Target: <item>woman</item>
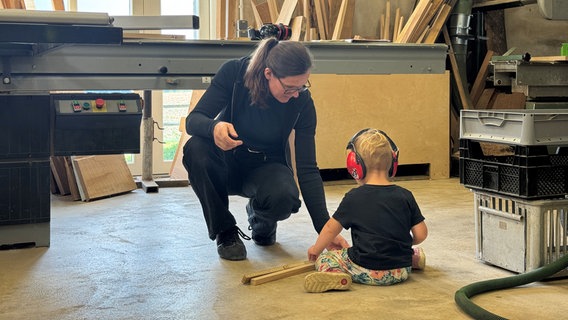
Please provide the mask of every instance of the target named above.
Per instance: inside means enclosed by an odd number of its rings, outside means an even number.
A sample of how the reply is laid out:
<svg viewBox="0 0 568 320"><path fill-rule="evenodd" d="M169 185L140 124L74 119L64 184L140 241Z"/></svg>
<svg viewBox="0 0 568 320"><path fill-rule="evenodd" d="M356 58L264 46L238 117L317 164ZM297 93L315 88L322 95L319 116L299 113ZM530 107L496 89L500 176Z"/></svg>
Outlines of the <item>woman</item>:
<svg viewBox="0 0 568 320"><path fill-rule="evenodd" d="M184 147L183 163L189 174L190 183L201 203L210 238L216 239L218 253L221 258L232 260L246 260L246 249L239 236L249 239L236 225L236 220L228 208L228 195L239 195L250 199L246 207L253 241L258 245L265 246L275 244L277 221L286 219L299 210L301 203L292 168L288 141L291 131L295 129L295 158L299 185L315 229L318 233L329 218L326 206L322 181L315 157L316 114L314 104L308 89L312 58L307 48L299 42L283 41L269 38L261 41L252 55L238 59L229 60L222 65L201 99L186 119L186 130L192 137ZM338 235L330 247L341 248L348 245L345 239Z"/></svg>

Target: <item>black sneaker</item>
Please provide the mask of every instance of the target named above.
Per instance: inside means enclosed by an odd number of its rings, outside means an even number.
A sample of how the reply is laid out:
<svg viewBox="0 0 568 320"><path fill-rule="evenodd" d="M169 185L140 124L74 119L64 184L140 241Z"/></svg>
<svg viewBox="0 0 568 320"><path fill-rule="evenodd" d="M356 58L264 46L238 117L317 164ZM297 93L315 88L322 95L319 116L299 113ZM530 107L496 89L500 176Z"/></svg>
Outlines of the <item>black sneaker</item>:
<svg viewBox="0 0 568 320"><path fill-rule="evenodd" d="M237 261L240 260L245 260L247 255L246 248L239 236L246 240L250 240L250 237L243 233L237 226L217 234L216 238L217 246L217 250L220 257L227 260Z"/></svg>
<svg viewBox="0 0 568 320"><path fill-rule="evenodd" d="M276 222L273 226L266 223L262 223L257 220L254 216L254 210L252 207L252 201L249 200L248 204L246 205L246 209L248 217L249 224L250 224L248 229L252 231L251 235L253 240L256 245L263 246L269 246L275 244L276 240ZM268 230L268 233L260 233L254 228L259 229Z"/></svg>

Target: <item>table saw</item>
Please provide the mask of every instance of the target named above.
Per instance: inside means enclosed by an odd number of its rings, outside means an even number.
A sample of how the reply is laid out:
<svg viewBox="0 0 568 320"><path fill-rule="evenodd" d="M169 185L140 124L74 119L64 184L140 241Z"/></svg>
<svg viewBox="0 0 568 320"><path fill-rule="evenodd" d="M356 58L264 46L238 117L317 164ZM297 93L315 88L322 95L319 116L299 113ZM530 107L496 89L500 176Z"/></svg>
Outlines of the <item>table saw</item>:
<svg viewBox="0 0 568 320"><path fill-rule="evenodd" d="M139 151L138 132L142 110L137 98L130 95L116 96L116 91L131 90L206 89L216 71L226 60L250 54L257 44L251 41L183 40L123 40L123 28L113 25L113 19L105 14L42 12L25 18L21 16L0 15L0 75L0 131L3 135L0 151L0 245L28 244L35 246L50 246L50 155L83 153L100 154L132 152ZM426 45L377 43L350 43L340 42L306 42L314 57L315 63L314 74L353 74L366 75L389 74L445 74L446 46L441 44ZM86 141L93 132L117 131L113 138L118 142L105 145L102 136L93 140L94 145L86 150L82 141ZM199 26L199 18L191 16L187 18L196 30ZM76 93L103 89L106 93ZM62 96L53 92L72 92ZM90 127L97 128L90 132L83 130ZM64 139L77 135L80 139Z"/></svg>

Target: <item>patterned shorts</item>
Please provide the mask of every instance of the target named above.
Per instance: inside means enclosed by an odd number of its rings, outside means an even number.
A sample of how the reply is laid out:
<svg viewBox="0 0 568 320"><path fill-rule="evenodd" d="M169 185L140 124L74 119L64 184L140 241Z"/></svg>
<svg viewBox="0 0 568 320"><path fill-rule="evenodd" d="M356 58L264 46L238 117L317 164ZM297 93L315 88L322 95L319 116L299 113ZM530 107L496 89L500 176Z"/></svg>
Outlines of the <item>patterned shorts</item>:
<svg viewBox="0 0 568 320"><path fill-rule="evenodd" d="M315 264L318 271L327 272L343 272L351 275L353 283L354 282L362 284L384 286L396 284L405 281L411 272L411 267L400 268L388 270L372 270L361 267L350 260L347 253L347 248L343 249L339 250L324 251L318 258Z"/></svg>

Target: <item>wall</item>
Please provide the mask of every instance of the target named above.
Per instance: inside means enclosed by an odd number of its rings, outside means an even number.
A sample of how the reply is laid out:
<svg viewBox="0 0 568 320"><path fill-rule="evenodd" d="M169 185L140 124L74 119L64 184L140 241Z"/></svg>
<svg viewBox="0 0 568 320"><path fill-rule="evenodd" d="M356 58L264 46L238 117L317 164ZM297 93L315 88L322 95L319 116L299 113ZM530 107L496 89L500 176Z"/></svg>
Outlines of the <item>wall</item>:
<svg viewBox="0 0 568 320"><path fill-rule="evenodd" d="M560 51L561 43L568 43L568 21L548 20L541 14L537 4L529 5L505 10L505 26L507 37L507 44L509 48L516 47L515 53L521 53L528 52L533 56L556 56L560 55Z"/></svg>

